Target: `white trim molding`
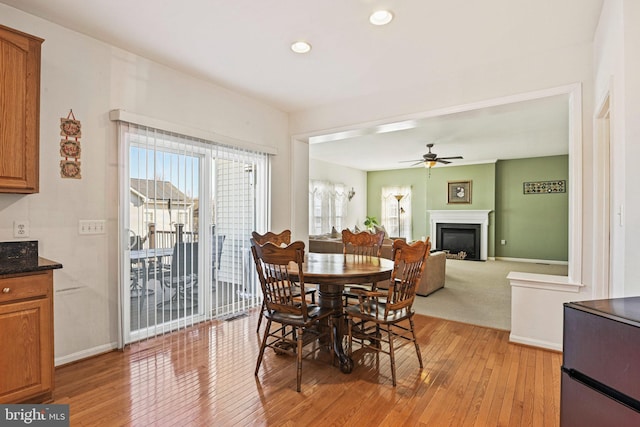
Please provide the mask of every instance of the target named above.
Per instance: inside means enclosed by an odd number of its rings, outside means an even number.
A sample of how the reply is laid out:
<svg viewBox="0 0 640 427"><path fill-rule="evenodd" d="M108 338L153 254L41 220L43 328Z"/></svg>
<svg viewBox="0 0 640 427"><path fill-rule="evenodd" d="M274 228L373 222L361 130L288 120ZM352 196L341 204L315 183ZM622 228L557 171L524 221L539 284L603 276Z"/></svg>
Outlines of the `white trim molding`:
<svg viewBox="0 0 640 427"><path fill-rule="evenodd" d="M572 292L577 293L585 286L580 283L573 283L568 276L560 276L554 275L519 272L511 272L506 276L512 287L525 287L549 290L555 290L565 292Z"/></svg>
<svg viewBox="0 0 640 427"><path fill-rule="evenodd" d="M551 260L541 259L518 258L510 257L495 257L494 259L498 260L507 261L539 264L560 265L569 265L568 261Z"/></svg>
<svg viewBox="0 0 640 427"><path fill-rule="evenodd" d="M488 236L489 216L490 210L429 210L430 220L430 230L432 247L437 248L437 237L435 232L438 223L478 224L481 226L481 233L480 244L481 248L480 259L486 261L488 256Z"/></svg>
<svg viewBox="0 0 640 427"><path fill-rule="evenodd" d="M110 352L118 348L117 342L113 342L82 350L82 351L59 357L55 358L55 365L56 367L68 364L77 361L86 359L91 357Z"/></svg>

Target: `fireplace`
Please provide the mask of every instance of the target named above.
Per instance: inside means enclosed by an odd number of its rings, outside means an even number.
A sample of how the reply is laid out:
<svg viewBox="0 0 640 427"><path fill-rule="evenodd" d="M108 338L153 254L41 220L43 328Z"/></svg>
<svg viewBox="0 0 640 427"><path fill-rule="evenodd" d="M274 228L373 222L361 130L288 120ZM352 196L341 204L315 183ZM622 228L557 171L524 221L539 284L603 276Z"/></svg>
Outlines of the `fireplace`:
<svg viewBox="0 0 640 427"><path fill-rule="evenodd" d="M474 254L473 259L486 261L488 258L488 236L489 216L490 210L455 210L428 210L430 219L430 235L433 248L445 248L452 242L444 242L443 239L448 240L454 240L456 246L453 250L449 250L456 253L460 251L455 248L460 246L460 241L467 242L462 244L469 250L462 250L467 253L467 260L472 250ZM444 236L438 231L441 225L447 226L449 236ZM473 250L468 248L471 244L471 240L473 240ZM458 231L452 231L454 227Z"/></svg>
<svg viewBox="0 0 640 427"><path fill-rule="evenodd" d="M437 250L446 250L453 254L457 254L461 252L467 253L464 259L471 260L481 260L480 240L481 232L480 224L446 223L438 223L436 227L436 240L438 243Z"/></svg>

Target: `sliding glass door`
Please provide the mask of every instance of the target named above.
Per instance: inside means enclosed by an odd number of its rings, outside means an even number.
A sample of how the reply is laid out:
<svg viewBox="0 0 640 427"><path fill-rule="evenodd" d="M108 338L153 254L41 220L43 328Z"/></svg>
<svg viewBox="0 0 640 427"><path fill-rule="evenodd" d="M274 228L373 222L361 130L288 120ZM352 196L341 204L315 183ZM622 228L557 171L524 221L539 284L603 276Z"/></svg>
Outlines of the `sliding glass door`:
<svg viewBox="0 0 640 427"><path fill-rule="evenodd" d="M264 228L267 220L267 188L270 162L266 155L120 122L121 153L124 175L120 186L123 235L121 247L121 301L123 342L128 343L216 317L234 316L262 303L252 268L248 239L252 230Z"/></svg>

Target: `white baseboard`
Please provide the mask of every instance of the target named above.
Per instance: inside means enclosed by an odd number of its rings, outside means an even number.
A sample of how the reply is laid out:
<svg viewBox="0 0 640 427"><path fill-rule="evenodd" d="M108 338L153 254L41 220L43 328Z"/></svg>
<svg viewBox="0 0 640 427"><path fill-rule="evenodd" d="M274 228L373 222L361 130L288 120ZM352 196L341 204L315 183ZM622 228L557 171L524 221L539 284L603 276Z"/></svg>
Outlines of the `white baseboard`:
<svg viewBox="0 0 640 427"><path fill-rule="evenodd" d="M546 341L533 339L531 338L518 336L510 334L509 338L509 342L547 349L562 352L562 344Z"/></svg>
<svg viewBox="0 0 640 427"><path fill-rule="evenodd" d="M539 264L547 264L564 265L568 265L568 261L549 260L535 259L516 258L506 257L495 257L495 260L500 260L516 262L534 263Z"/></svg>
<svg viewBox="0 0 640 427"><path fill-rule="evenodd" d="M106 344L88 349L65 356L55 358L55 366L59 366L74 362L80 360L111 351L117 348L117 342Z"/></svg>

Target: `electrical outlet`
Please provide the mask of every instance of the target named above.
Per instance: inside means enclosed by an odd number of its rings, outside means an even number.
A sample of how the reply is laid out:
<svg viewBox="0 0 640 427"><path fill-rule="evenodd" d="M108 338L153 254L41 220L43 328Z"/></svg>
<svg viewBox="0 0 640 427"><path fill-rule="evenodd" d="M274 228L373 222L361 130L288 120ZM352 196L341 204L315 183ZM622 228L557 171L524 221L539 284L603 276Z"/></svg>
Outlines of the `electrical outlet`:
<svg viewBox="0 0 640 427"><path fill-rule="evenodd" d="M502 239L500 242L501 245L506 245L506 240Z"/></svg>
<svg viewBox="0 0 640 427"><path fill-rule="evenodd" d="M79 228L78 230L80 235L90 235L105 234L106 231L105 220L79 220Z"/></svg>
<svg viewBox="0 0 640 427"><path fill-rule="evenodd" d="M24 238L29 237L30 230L29 227L29 221L25 220L22 220L18 221L14 221L14 237L17 238Z"/></svg>

